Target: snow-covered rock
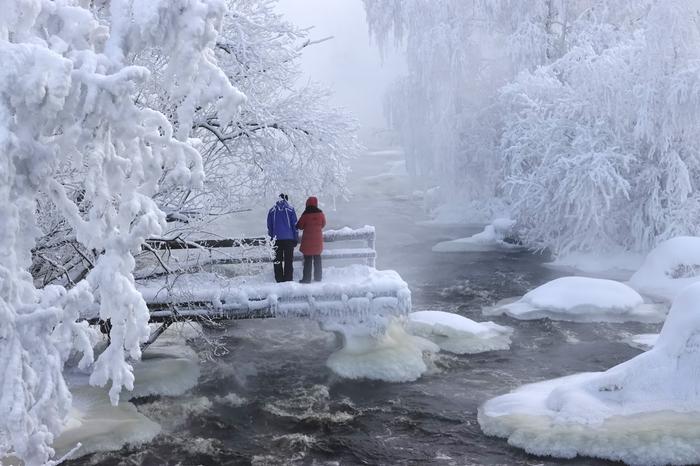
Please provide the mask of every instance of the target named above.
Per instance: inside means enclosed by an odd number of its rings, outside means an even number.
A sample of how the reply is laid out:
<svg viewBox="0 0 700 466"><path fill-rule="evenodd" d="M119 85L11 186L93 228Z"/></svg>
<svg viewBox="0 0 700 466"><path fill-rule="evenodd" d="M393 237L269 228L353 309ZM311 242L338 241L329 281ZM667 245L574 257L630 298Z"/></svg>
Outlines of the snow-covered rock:
<svg viewBox="0 0 700 466"><path fill-rule="evenodd" d="M470 354L498 350L506 350L510 348L512 329L492 322L479 323L457 314L440 311L420 311L409 314L407 327L408 333L428 339L436 344L443 350L458 354Z"/></svg>
<svg viewBox="0 0 700 466"><path fill-rule="evenodd" d="M604 372L579 374L524 386L508 394L491 399L480 408L478 418L482 429L486 434L507 438L510 444L524 449L530 453L567 458L582 455L618 460L633 464L694 464L700 462L700 379L697 375L700 358L700 283L687 288L676 298L656 344L652 349Z"/></svg>
<svg viewBox="0 0 700 466"><path fill-rule="evenodd" d="M700 237L677 237L661 243L648 254L641 267L630 279L630 285L641 293L654 298L670 302L686 287L691 284L700 281Z"/></svg>
<svg viewBox="0 0 700 466"><path fill-rule="evenodd" d="M495 220L490 224L485 227L483 231L470 237L437 243L432 249L435 252L456 252L485 251L504 248L511 249L521 247L518 245L504 241L512 232L515 221L505 218L501 218Z"/></svg>
<svg viewBox="0 0 700 466"><path fill-rule="evenodd" d="M563 277L544 284L529 292L517 301L508 303L502 302L491 308L484 309L484 315L496 315L505 314L515 318L525 320L545 318L578 322L595 322L599 321L612 322L638 321L643 322L662 322L665 316L665 307L658 305L645 304L643 299L635 290L624 284L610 280L581 277Z"/></svg>
<svg viewBox="0 0 700 466"><path fill-rule="evenodd" d="M650 349L655 345L658 340L659 334L636 334L638 335L633 335L625 339L624 342L630 346L641 350L646 351Z"/></svg>
<svg viewBox="0 0 700 466"><path fill-rule="evenodd" d="M393 319L388 323L385 331L377 333L371 331L368 326L343 324L330 322L323 322L322 328L327 331L334 331L340 338L342 346L327 359L327 366L340 376L352 379L358 379L362 378L392 382L404 382L416 380L428 370L424 357L424 352L435 353L439 352L439 347L426 339L408 334L397 320Z"/></svg>

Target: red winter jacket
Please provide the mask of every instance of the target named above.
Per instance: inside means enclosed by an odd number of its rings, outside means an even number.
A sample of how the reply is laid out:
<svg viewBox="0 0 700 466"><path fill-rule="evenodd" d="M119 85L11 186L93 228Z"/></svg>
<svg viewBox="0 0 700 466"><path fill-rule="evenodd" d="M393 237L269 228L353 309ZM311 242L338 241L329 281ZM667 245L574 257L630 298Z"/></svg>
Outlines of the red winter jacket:
<svg viewBox="0 0 700 466"><path fill-rule="evenodd" d="M322 230L326 224L325 214L317 207L318 203L317 198L312 196L307 199L306 204L306 209L299 219L296 225L297 228L304 231L301 241L300 251L305 255L311 256L320 255L323 250L323 235Z"/></svg>

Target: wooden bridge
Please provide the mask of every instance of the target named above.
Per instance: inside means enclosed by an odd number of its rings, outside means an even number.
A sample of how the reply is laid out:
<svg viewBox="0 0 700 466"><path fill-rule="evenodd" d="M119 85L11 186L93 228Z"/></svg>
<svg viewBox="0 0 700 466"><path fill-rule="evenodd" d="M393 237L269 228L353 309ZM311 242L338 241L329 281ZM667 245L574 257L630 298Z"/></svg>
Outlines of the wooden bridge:
<svg viewBox="0 0 700 466"><path fill-rule="evenodd" d="M178 238L149 240L146 247L152 252L161 254L158 259L160 270L137 282L151 312L151 321L164 324L151 336L150 344L173 322L180 320L214 320L289 317L348 323L368 323L391 316L404 315L411 311L411 291L396 271L376 271L375 229L369 225L358 229L328 230L324 232L324 241L328 244L323 253L324 265L324 282L301 284L296 282L276 283L272 280L272 268L256 275L243 275L214 273L210 270L245 264L261 264L273 262L272 244L265 238L184 240ZM328 262L343 261L346 265L335 267L328 267ZM172 258L179 252L185 252L181 257ZM336 248L335 243L345 243Z"/></svg>

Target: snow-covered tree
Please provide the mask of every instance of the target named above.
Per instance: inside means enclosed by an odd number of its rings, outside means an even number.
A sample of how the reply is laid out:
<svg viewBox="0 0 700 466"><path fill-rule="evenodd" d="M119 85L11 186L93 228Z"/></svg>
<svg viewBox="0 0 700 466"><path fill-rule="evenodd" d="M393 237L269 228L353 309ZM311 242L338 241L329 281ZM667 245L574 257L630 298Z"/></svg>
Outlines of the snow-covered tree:
<svg viewBox="0 0 700 466"><path fill-rule="evenodd" d="M116 0L108 2L18 0L2 3L0 22L0 288L0 458L12 453L30 465L47 463L53 454L50 444L60 430L71 401L62 373L63 364L74 349L83 353L81 365L86 368L94 361L87 326L77 318L91 314L112 322L111 343L95 362L90 382L101 386L111 381L110 397L116 404L122 387L131 388L134 380L128 358L140 358L140 345L149 335L147 307L133 284L134 255L146 237L159 234L165 226L165 217L152 198L165 185L201 186L203 175L201 158L188 139L200 102L215 102L222 123L232 118L244 100L215 62L214 49L226 5L217 0ZM88 274L70 287L51 286L38 290L29 272L35 240L41 233L37 225L38 199L49 202L82 247L100 252ZM175 128L162 113L135 103L139 87L150 77L148 68L129 64L129 57L155 48L165 60L170 99L178 117ZM80 177L64 177L72 171L84 174Z"/></svg>
<svg viewBox="0 0 700 466"><path fill-rule="evenodd" d="M320 194L328 197L343 196L347 193L345 186L348 159L359 151L354 121L340 110L332 108L329 101L329 91L313 83L300 82L300 57L306 47L315 45L308 33L287 22L275 10L277 2L268 0L228 0L229 11L225 16L221 35L217 41L216 52L218 61L228 77L248 98L238 121L230 123L222 120L215 107L203 107L197 111L194 121L194 133L200 140L206 179L202 190L173 191L163 194L158 200L166 210L175 212L192 211L208 214L209 218L265 200L281 192L304 194Z"/></svg>
<svg viewBox="0 0 700 466"><path fill-rule="evenodd" d="M214 50L217 62L231 82L248 97L237 120L232 121L213 104L197 106L192 123L192 135L201 154L205 180L200 187L170 185L159 189L153 199L170 218L188 221L169 223L165 235L170 236L196 233L206 228L205 222L215 221L222 215L248 208L281 192L322 195L329 198L346 195L345 180L348 158L359 152L355 124L351 118L330 105L327 90L312 83L300 82L299 59L306 48L317 43L308 37L308 32L286 22L275 10L276 2L268 0L229 0ZM96 252L81 246L61 215L54 211L52 203L40 198L40 223L43 233L34 249L33 274L39 283L69 283L79 279L93 267ZM170 98L170 82L166 58L159 48L137 49L126 56L128 63L148 67L152 75L138 87L137 104L160 110L176 127L179 123L176 99ZM66 166L61 175L67 185L84 178L85 172ZM80 190L74 189L71 195L80 203L84 202ZM170 172L166 166L163 177Z"/></svg>
<svg viewBox="0 0 700 466"><path fill-rule="evenodd" d="M409 171L428 185L439 185L443 200L458 198L463 205L473 201L484 206L500 194L502 160L499 149L501 115L497 103L497 90L521 69L533 68L546 62L559 53L562 41L566 41L567 17L578 2L546 0L527 2L504 0L451 0L436 2L417 0L364 0L370 31L381 46L386 46L391 36L405 49L409 75L400 80L388 94L387 113L391 124L398 133L405 151Z"/></svg>
<svg viewBox="0 0 700 466"><path fill-rule="evenodd" d="M491 0L428 2L416 0L364 0L371 30L382 44L392 35L405 46L410 74L389 94L389 117L401 136L412 172L440 186L447 198L486 203L495 196L504 200L518 221L526 242L533 247L553 249L555 253L610 248L647 249L659 240L680 234L697 234L697 148L697 66L700 47L698 9L696 1L622 0L614 3L602 0L543 0L539 1Z"/></svg>
<svg viewBox="0 0 700 466"><path fill-rule="evenodd" d="M556 61L533 72L525 72L503 91L505 128L502 145L506 159L505 178L517 217L530 244L551 248L557 252L619 248L647 250L660 240L681 234L700 234L696 219L700 210L700 198L696 191L700 173L697 156L700 146L698 130L700 87L700 15L696 2L679 0L671 2L628 2L626 14L598 15L580 19L575 45Z"/></svg>

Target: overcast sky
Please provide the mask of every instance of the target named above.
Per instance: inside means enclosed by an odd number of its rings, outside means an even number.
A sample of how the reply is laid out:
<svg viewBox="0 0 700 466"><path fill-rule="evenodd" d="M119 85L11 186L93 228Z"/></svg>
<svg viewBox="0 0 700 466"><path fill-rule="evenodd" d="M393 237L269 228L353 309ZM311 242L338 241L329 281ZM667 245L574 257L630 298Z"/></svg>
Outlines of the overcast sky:
<svg viewBox="0 0 700 466"><path fill-rule="evenodd" d="M335 36L332 40L308 47L303 51L302 66L306 75L332 89L335 94L334 103L348 109L360 122L363 126L376 127L385 127L382 106L383 95L387 86L398 76L404 73L405 65L397 53L391 53L382 63L376 45L370 43L365 18L364 6L361 0L280 0L278 9L291 22L301 27L314 27L310 33L311 40L320 39L327 36Z"/></svg>

